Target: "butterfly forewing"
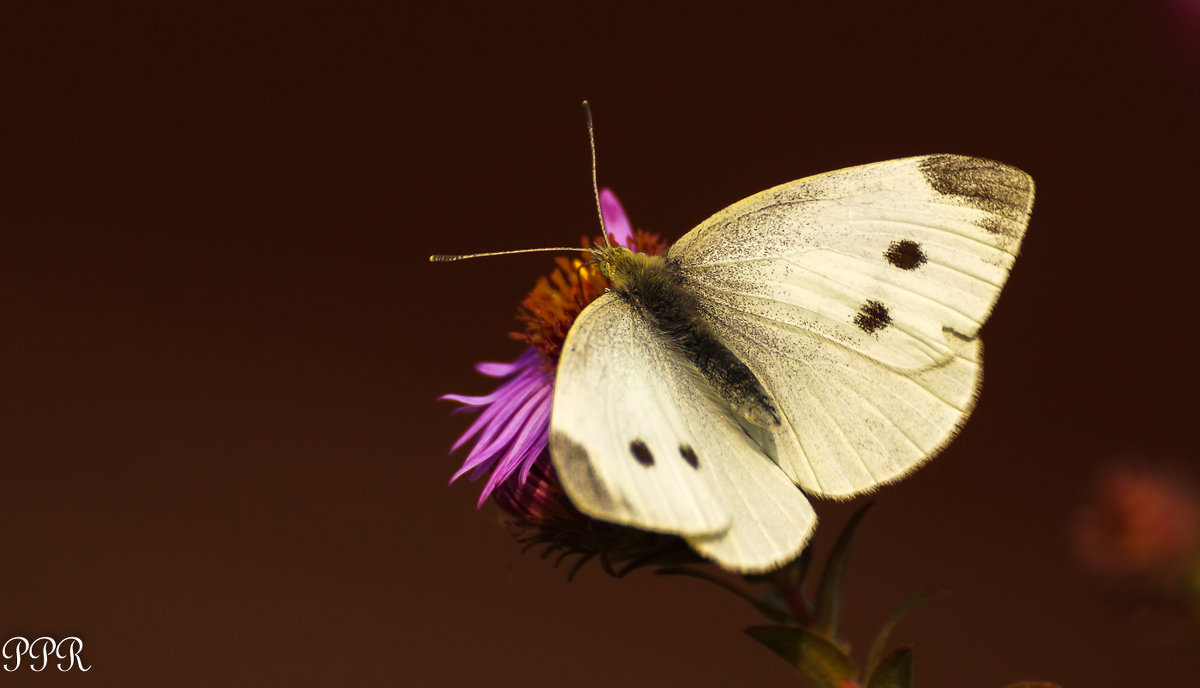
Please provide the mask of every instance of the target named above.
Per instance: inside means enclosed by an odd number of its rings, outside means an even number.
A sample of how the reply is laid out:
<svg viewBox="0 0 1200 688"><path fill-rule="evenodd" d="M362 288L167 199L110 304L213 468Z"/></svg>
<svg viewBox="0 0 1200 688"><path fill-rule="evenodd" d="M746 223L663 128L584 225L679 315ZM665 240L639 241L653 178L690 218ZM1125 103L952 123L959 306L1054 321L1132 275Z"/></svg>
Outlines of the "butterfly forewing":
<svg viewBox="0 0 1200 688"><path fill-rule="evenodd" d="M934 454L950 438L972 407L979 376L980 343L976 337L1002 286L1018 250L1033 199L1033 182L1019 170L986 160L956 156L929 156L856 167L794 182L757 194L715 215L680 240L669 252L715 334L751 369L776 400L784 420L774 431L769 451L791 478L810 492L827 495L853 495L899 477Z"/></svg>
<svg viewBox="0 0 1200 688"><path fill-rule="evenodd" d="M691 382L693 377L685 361L678 360L660 343L644 321L620 298L609 293L589 305L571 326L558 365L551 419L551 451L557 472L570 498L582 511L597 518L649 529L684 534L715 534L727 531L731 518L711 480L706 455L703 468L689 464L685 450L699 448L706 453L716 450L697 440L692 425L717 420L693 392L680 398L675 389Z"/></svg>
<svg viewBox="0 0 1200 688"><path fill-rule="evenodd" d="M607 294L590 305L573 324L563 348L557 373L551 422L551 451L556 469L567 493L579 509L594 517L655 531L682 534L701 551L734 570L762 570L782 563L799 553L816 518L806 498L737 424L690 362L671 349L635 307L615 294Z"/></svg>
<svg viewBox="0 0 1200 688"><path fill-rule="evenodd" d="M789 183L752 196L714 215L674 245L668 255L682 266L684 275L716 305L802 328L834 345L850 348L888 366L919 370L952 354L945 330L972 338L989 313L1015 257L1032 202L1032 182L1025 173L997 163L958 156L926 156L856 167ZM958 181L938 180L937 174L959 177Z"/></svg>

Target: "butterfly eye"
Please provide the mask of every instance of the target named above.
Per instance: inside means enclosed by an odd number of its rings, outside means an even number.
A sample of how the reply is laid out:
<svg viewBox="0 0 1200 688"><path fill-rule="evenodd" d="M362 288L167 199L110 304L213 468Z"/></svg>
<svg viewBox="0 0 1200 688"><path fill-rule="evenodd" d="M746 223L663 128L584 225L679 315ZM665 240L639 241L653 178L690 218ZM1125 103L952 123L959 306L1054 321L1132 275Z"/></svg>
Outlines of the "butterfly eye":
<svg viewBox="0 0 1200 688"><path fill-rule="evenodd" d="M655 462L653 455L644 441L637 439L630 443L630 449L635 459L642 465L648 467L653 466Z"/></svg>

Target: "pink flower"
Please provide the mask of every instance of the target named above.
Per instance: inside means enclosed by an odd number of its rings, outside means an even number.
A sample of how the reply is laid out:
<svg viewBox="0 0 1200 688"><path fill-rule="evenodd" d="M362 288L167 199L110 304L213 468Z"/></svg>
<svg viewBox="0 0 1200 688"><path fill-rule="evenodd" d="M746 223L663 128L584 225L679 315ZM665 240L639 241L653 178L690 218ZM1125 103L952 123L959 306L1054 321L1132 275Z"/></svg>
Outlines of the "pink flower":
<svg viewBox="0 0 1200 688"><path fill-rule="evenodd" d="M631 224L623 207L615 195L610 189L605 188L600 191L600 203L606 229L612 242L633 249L634 247L634 233Z"/></svg>
<svg viewBox="0 0 1200 688"><path fill-rule="evenodd" d="M451 478L451 482L466 474L473 481L489 474L478 502L479 507L502 483L515 482L505 493L504 505L509 512L533 492L516 488L525 486L536 463L545 462L537 473L539 484L557 486L547 450L555 365L562 343L571 324L585 306L604 292L608 284L596 269L585 266L585 260L558 258L558 268L548 278L543 277L522 303L517 317L525 324L525 331L512 336L532 345L511 363L480 363L475 367L481 374L500 379L500 385L490 394L479 396L448 394L440 397L479 411L479 416L453 446L451 452L475 440L462 466ZM655 236L642 232L635 233L622 206L613 192L604 188L599 195L606 228L612 241L631 249L654 253L665 251L665 244ZM522 510L518 515L530 516Z"/></svg>

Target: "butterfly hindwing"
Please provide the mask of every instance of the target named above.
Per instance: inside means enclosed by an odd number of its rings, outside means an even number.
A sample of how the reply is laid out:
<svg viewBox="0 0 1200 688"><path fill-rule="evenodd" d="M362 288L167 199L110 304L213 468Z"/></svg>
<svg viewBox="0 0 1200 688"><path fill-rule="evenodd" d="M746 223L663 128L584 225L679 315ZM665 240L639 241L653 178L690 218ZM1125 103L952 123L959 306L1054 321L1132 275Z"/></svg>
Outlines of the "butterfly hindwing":
<svg viewBox="0 0 1200 688"><path fill-rule="evenodd" d="M996 299L1019 248L1033 198L1032 180L1020 170L989 161L959 156L926 156L856 167L793 182L759 193L718 213L677 242L669 252L711 329L754 373L774 397L784 417L767 450L792 479L809 492L833 496L855 494L896 479L935 453L952 435L971 408L978 383L981 346L976 335Z"/></svg>
<svg viewBox="0 0 1200 688"><path fill-rule="evenodd" d="M673 351L637 309L617 294L607 294L588 306L573 325L564 344L558 368L551 421L551 451L558 475L572 503L589 516L636 527L682 535L697 549L733 570L762 570L782 563L799 553L816 518L806 498L747 435L715 397L692 365Z"/></svg>
<svg viewBox="0 0 1200 688"><path fill-rule="evenodd" d="M731 570L749 573L773 569L792 560L799 555L816 523L816 514L810 502L783 472L759 448L752 452L732 452L716 456L711 463L716 479L721 483L732 517L730 530L717 536L687 538L694 549Z"/></svg>

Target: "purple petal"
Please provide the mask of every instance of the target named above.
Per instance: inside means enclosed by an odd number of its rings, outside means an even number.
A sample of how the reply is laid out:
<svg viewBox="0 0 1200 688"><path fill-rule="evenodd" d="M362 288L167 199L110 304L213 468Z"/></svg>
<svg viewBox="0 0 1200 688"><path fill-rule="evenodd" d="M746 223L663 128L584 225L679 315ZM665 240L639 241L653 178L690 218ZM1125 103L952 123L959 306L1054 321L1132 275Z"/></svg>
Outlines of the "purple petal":
<svg viewBox="0 0 1200 688"><path fill-rule="evenodd" d="M471 396L452 394L444 394L437 399L452 401L468 406L476 407L483 406L493 403L500 394L500 390L485 396Z"/></svg>
<svg viewBox="0 0 1200 688"><path fill-rule="evenodd" d="M551 384L550 374L540 367L540 359L534 356L535 367L522 369L514 379L504 381L494 393L485 397L473 397L461 395L446 395L442 397L475 407L487 407L462 436L455 442L450 451L455 451L482 429L485 430L471 453L472 458L485 451L500 427L492 422L499 418L505 418L513 413L515 409L521 405L528 396ZM526 358L522 356L518 361Z"/></svg>
<svg viewBox="0 0 1200 688"><path fill-rule="evenodd" d="M490 404L468 429L455 443L451 449L451 453L455 451L478 432L482 429L488 427L491 422L502 409ZM485 437L479 441L486 441L494 432L494 430L490 432L485 432ZM506 398L505 403L510 402Z"/></svg>
<svg viewBox="0 0 1200 688"><path fill-rule="evenodd" d="M544 357L532 346L511 363L480 363L476 368L482 374L504 378L492 394L480 396L449 394L441 397L463 404L465 409L480 410L479 415L450 451L456 450L474 438L474 444L460 468L451 479L451 483L467 473L472 481L491 472L479 500L480 506L489 497L495 488L518 472L522 482L528 475L531 467L548 444L549 417L552 405L554 372L546 367Z"/></svg>
<svg viewBox="0 0 1200 688"><path fill-rule="evenodd" d="M541 452L546 444L538 445L537 440L543 433L543 428L548 426L550 403L550 395L546 394L540 399L531 400L531 405L536 405L524 420L521 430L512 443L507 453L497 463L490 478L486 484L476 506L481 506L494 489L503 481L510 478L513 472L520 468L523 474L528 474L528 466Z"/></svg>
<svg viewBox="0 0 1200 688"><path fill-rule="evenodd" d="M600 192L600 202L602 214L607 232L613 242L631 249L633 248L633 230L626 213L614 192L607 188L603 188Z"/></svg>
<svg viewBox="0 0 1200 688"><path fill-rule="evenodd" d="M548 389L530 399L528 404L520 410L521 416L513 419L520 422L520 430L510 445L510 449L497 465L497 471L510 473L518 466L510 466L507 462L511 461L513 457L524 454L534 443L531 438L543 428L548 426L552 397Z"/></svg>
<svg viewBox="0 0 1200 688"><path fill-rule="evenodd" d="M524 398L510 391L502 396L500 400L486 408L463 436L454 445L451 450L453 452L462 445L464 441L481 429L483 430L468 458L487 451L487 445L491 444L497 433L504 429L502 425L509 415L517 408Z"/></svg>
<svg viewBox="0 0 1200 688"><path fill-rule="evenodd" d="M535 456L540 454L548 445L549 435L549 408L547 408L546 417L539 435L530 444L538 448ZM530 472L535 462L531 460L524 463L521 467L519 478L520 484L524 484L528 478Z"/></svg>
<svg viewBox="0 0 1200 688"><path fill-rule="evenodd" d="M479 454L490 456L497 454L507 445L517 445L524 434L524 430L528 417L538 408L543 405L548 407L550 403L548 388L523 401L525 402L505 417L501 431L494 439L486 440L482 435L463 466L477 464L479 459L474 458Z"/></svg>
<svg viewBox="0 0 1200 688"><path fill-rule="evenodd" d="M493 377L503 377L509 375L518 367L516 363L504 363L482 362L475 365L476 371L486 376Z"/></svg>

